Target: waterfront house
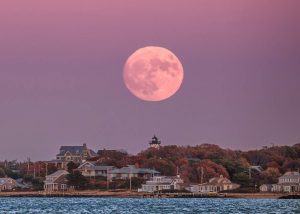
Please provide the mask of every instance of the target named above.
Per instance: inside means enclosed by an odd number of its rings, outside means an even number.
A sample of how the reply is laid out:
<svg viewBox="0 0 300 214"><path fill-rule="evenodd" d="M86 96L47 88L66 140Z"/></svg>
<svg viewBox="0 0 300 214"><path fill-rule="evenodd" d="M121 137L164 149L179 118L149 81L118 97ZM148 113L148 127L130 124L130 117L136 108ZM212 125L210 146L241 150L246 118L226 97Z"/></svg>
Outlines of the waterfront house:
<svg viewBox="0 0 300 214"><path fill-rule="evenodd" d="M50 163L55 163L59 169L64 169L66 168L68 163L72 161L72 162L81 164L82 163L86 160L90 158L96 157L97 155L94 151L88 148L86 144L81 145L83 146L61 146L59 152L56 156L56 160L50 161Z"/></svg>
<svg viewBox="0 0 300 214"><path fill-rule="evenodd" d="M199 193L200 192L200 188L199 184L190 184L186 186L185 190L187 190L189 192L195 193Z"/></svg>
<svg viewBox="0 0 300 214"><path fill-rule="evenodd" d="M271 192L272 190L273 185L271 184L264 184L259 187L259 188L261 192Z"/></svg>
<svg viewBox="0 0 300 214"><path fill-rule="evenodd" d="M17 183L14 179L10 178L0 178L0 192L3 191L10 191L17 187Z"/></svg>
<svg viewBox="0 0 300 214"><path fill-rule="evenodd" d="M44 190L48 192L57 191L63 191L67 190L67 175L69 174L67 171L63 170L59 170L51 174L46 176L46 180L44 182Z"/></svg>
<svg viewBox="0 0 300 214"><path fill-rule="evenodd" d="M200 184L199 186L200 192L218 192L223 191L236 189L240 187L240 185L233 183L227 178L222 175L218 176L220 177L215 177L210 179L208 183Z"/></svg>
<svg viewBox="0 0 300 214"><path fill-rule="evenodd" d="M148 179L152 176L158 175L161 173L153 169L141 168L137 168L136 166L132 165L127 165L129 166L118 169L115 169L108 171L108 175L110 180L115 179L127 179L135 177L139 178Z"/></svg>
<svg viewBox="0 0 300 214"><path fill-rule="evenodd" d="M96 177L100 176L107 177L107 172L116 168L113 166L106 166L98 165L98 163L94 161L87 161L83 163L77 168L78 172L79 170L83 176L88 177Z"/></svg>
<svg viewBox="0 0 300 214"><path fill-rule="evenodd" d="M300 173L298 172L286 172L284 175L278 178L278 183L276 184L264 184L261 186L260 187L260 191L265 192L300 192ZM266 188L266 186L271 186L271 188Z"/></svg>
<svg viewBox="0 0 300 214"><path fill-rule="evenodd" d="M240 185L233 183L227 178L223 177L223 175L218 176L220 177L215 177L210 179L207 183L199 184L198 185L196 184L188 186L186 189L187 190L194 193L199 193L199 192L203 193L212 192L218 192L223 191L236 189L240 187Z"/></svg>
<svg viewBox="0 0 300 214"><path fill-rule="evenodd" d="M184 183L182 179L181 179L179 175L175 176L155 176L151 177L147 182L146 180L146 184L142 184L142 188L138 189L139 192L154 192L166 190L180 190L183 183Z"/></svg>

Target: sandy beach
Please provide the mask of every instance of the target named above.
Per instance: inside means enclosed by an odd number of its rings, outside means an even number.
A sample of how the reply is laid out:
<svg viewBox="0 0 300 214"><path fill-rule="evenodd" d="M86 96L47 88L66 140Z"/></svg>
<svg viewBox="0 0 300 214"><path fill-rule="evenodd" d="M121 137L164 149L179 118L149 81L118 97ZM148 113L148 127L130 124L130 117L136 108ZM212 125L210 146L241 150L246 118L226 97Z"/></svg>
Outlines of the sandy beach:
<svg viewBox="0 0 300 214"><path fill-rule="evenodd" d="M47 193L43 191L28 191L24 192L20 191L6 192L0 192L0 197L116 197L120 198L125 197L131 197L140 198L144 197L151 198L161 197L165 198L170 197L168 198L175 197L179 198L182 197L193 197L193 195L183 194L163 194L159 195L155 194L141 193L133 191L111 191L89 190L84 191L60 192ZM212 197L229 198L243 198L252 199L250 198L257 199L274 199L279 198L283 196L287 196L287 194L277 193L223 193L219 194L216 194Z"/></svg>

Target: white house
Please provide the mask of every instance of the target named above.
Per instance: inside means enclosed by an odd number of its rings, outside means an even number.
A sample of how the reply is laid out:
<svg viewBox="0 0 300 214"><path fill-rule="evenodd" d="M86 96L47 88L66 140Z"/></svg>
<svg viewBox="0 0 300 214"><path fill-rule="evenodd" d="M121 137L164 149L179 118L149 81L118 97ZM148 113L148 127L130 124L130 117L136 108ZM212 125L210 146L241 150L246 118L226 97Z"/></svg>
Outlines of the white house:
<svg viewBox="0 0 300 214"><path fill-rule="evenodd" d="M300 173L298 172L286 172L283 176L279 177L278 182L277 184L264 184L261 186L260 187L260 191L265 192L300 192Z"/></svg>
<svg viewBox="0 0 300 214"><path fill-rule="evenodd" d="M137 168L136 166L132 165L128 165L127 167L123 167L119 169L113 169L108 171L108 177L110 180L115 179L127 179L135 177L140 178L149 179L151 176L160 174L161 173L153 169L141 168Z"/></svg>
<svg viewBox="0 0 300 214"><path fill-rule="evenodd" d="M87 161L83 163L77 168L78 172L79 170L83 176L88 177L95 177L100 176L107 177L108 172L116 168L113 166L105 166L97 165L97 162L89 161Z"/></svg>
<svg viewBox="0 0 300 214"><path fill-rule="evenodd" d="M151 178L149 179L151 180L146 181L146 184L142 184L142 188L138 189L139 192L153 192L165 190L178 190L180 189L180 185L184 183L182 179L181 179L179 175L173 177L163 176L155 176Z"/></svg>
<svg viewBox="0 0 300 214"><path fill-rule="evenodd" d="M51 192L54 191L62 191L67 190L67 178L66 178L69 173L67 171L63 170L59 170L51 174L46 176L46 180L44 182L44 190L47 191Z"/></svg>
<svg viewBox="0 0 300 214"><path fill-rule="evenodd" d="M200 188L199 184L192 184L188 185L185 189L190 192L196 193L200 192Z"/></svg>
<svg viewBox="0 0 300 214"><path fill-rule="evenodd" d="M221 175L219 177L215 177L210 179L209 182L201 184L196 184L188 186L186 189L187 190L194 193L199 193L199 192L203 193L212 192L218 192L223 191L236 189L240 187L240 185L233 183L227 178L226 178Z"/></svg>
<svg viewBox="0 0 300 214"><path fill-rule="evenodd" d="M259 188L261 192L270 192L272 189L273 185L271 184L264 184L259 187Z"/></svg>

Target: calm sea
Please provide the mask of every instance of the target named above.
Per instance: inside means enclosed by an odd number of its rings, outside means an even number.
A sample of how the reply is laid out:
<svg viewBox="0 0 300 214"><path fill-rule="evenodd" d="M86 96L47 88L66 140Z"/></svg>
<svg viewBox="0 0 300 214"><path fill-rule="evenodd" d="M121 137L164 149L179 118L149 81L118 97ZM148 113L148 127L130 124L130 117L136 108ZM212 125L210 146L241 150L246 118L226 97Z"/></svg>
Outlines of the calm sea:
<svg viewBox="0 0 300 214"><path fill-rule="evenodd" d="M157 214L161 213L165 214L170 213L227 213L233 214L242 213L268 214L285 213L300 213L300 200L250 199L168 199L142 199L120 198L0 198L0 213L6 214L13 213L40 213L38 214L47 213L95 213L99 214L104 213L139 213L137 214L150 213Z"/></svg>

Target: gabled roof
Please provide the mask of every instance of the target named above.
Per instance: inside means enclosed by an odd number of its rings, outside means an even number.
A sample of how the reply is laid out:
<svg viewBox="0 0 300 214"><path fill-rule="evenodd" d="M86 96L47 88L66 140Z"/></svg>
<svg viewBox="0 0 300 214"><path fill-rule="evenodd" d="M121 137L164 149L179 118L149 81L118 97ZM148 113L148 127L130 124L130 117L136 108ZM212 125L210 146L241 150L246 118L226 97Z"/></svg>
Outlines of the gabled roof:
<svg viewBox="0 0 300 214"><path fill-rule="evenodd" d="M44 183L54 183L60 179L64 178L65 177L69 174L66 170L59 170L49 175L47 175L45 180Z"/></svg>
<svg viewBox="0 0 300 214"><path fill-rule="evenodd" d="M57 170L57 171L51 174L46 176L47 177L60 177L60 176L69 174L70 173L65 170Z"/></svg>
<svg viewBox="0 0 300 214"><path fill-rule="evenodd" d="M208 183L209 184L214 185L227 183L231 183L232 182L228 179L222 176L218 177L215 177L210 179Z"/></svg>
<svg viewBox="0 0 300 214"><path fill-rule="evenodd" d="M63 156L67 153L69 152L72 155L82 155L84 148L83 146L61 146L60 149L60 153L56 155L59 156Z"/></svg>
<svg viewBox="0 0 300 214"><path fill-rule="evenodd" d="M83 146L61 146L60 149L59 155L58 153L57 156L64 156L68 151L71 155L75 156L79 156L83 155L83 152L85 148L84 144ZM92 157L97 156L97 155L93 150L89 149L88 148L89 155Z"/></svg>
<svg viewBox="0 0 300 214"><path fill-rule="evenodd" d="M97 170L95 171L100 170L98 171L107 170L111 170L115 168L114 166L97 165L97 162L93 161L87 161L85 162L78 167L78 169L86 169Z"/></svg>
<svg viewBox="0 0 300 214"><path fill-rule="evenodd" d="M81 168L101 171L104 170L111 170L116 168L113 166L97 165L99 164L95 161L87 161L83 163L77 168L79 169L83 169Z"/></svg>
<svg viewBox="0 0 300 214"><path fill-rule="evenodd" d="M16 183L16 181L14 179L10 178L0 178L0 185L2 185L9 182L10 183L11 182Z"/></svg>
<svg viewBox="0 0 300 214"><path fill-rule="evenodd" d="M95 161L87 161L83 162L80 166L79 164L78 168L79 169L87 165L94 166L95 166L97 162Z"/></svg>
<svg viewBox="0 0 300 214"><path fill-rule="evenodd" d="M263 171L262 167L258 165L256 166L251 166L248 168L253 169L259 172Z"/></svg>

